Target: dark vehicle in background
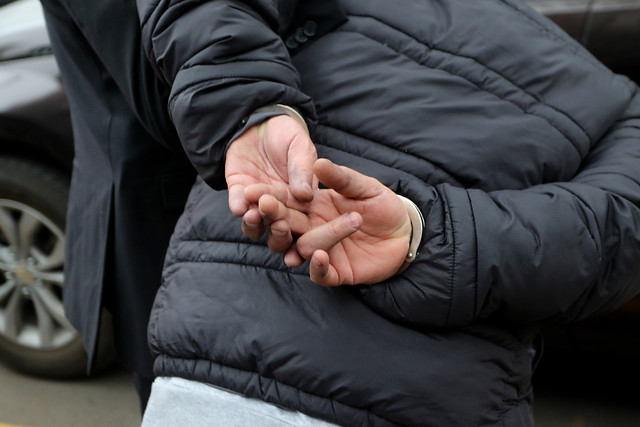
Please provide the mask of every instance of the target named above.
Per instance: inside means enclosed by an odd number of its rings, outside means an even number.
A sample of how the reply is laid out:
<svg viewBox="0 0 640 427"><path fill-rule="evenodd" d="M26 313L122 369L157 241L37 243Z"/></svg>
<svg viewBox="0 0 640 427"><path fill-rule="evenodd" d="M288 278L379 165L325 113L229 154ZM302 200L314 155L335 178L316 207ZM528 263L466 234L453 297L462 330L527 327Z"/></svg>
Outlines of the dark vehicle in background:
<svg viewBox="0 0 640 427"><path fill-rule="evenodd" d="M65 213L73 148L67 100L62 89L58 72L48 41L39 2L19 1L0 7L0 358L15 368L38 375L70 376L78 373L76 366L82 363L84 356L80 339L64 316L61 300L63 278Z"/></svg>
<svg viewBox="0 0 640 427"><path fill-rule="evenodd" d="M65 217L73 154L73 142L68 102L62 86L58 69L50 47L39 1L35 0L1 1L0 6L0 359L14 368L34 375L54 377L72 377L86 372L86 356L79 336L65 318L61 300L62 295L65 235Z"/></svg>
<svg viewBox="0 0 640 427"><path fill-rule="evenodd" d="M71 127L68 104L50 47L40 5L37 0L0 0L0 359L16 369L39 376L62 377L81 375L85 370L86 357L79 337L64 317L61 301L63 281L65 214L73 152ZM615 71L635 77L640 76L640 0L530 0L529 4L552 19ZM610 331L620 334L629 329L637 330L640 323L640 303L637 299L609 316L587 324L591 330L597 330L596 338L582 337L574 329L556 330L549 335L559 337L558 343L576 343L589 342L600 348L614 336ZM110 350L108 340L103 340L102 361L108 362ZM607 348L618 348L619 342L613 343Z"/></svg>
<svg viewBox="0 0 640 427"><path fill-rule="evenodd" d="M619 73L628 75L634 78L640 77L640 1L636 0L528 0L527 2L541 13L547 16L588 49L595 56L613 70Z"/></svg>

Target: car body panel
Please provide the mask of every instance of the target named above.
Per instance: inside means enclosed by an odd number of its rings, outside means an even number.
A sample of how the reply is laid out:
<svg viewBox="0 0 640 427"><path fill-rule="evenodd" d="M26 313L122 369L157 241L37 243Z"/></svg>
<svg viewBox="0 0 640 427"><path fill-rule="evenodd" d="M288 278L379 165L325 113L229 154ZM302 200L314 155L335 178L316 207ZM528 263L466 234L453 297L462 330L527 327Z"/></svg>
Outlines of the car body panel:
<svg viewBox="0 0 640 427"><path fill-rule="evenodd" d="M33 156L54 164L58 168L69 171L71 166L73 154L73 140L68 101L66 97L57 66L50 47L41 7L39 1L26 1L22 0L3 6L0 16L0 94L0 152Z"/></svg>
<svg viewBox="0 0 640 427"><path fill-rule="evenodd" d="M24 57L39 56L51 54L49 38L47 33L41 6L38 1L16 1L4 6L0 15L0 61L7 61Z"/></svg>
<svg viewBox="0 0 640 427"><path fill-rule="evenodd" d="M583 42L586 48L590 50L593 54L615 71L637 78L640 74L638 71L640 67L640 2L636 0L594 0L589 15L587 24L589 31L585 36Z"/></svg>
<svg viewBox="0 0 640 427"><path fill-rule="evenodd" d="M532 7L552 20L587 48L592 54L615 72L625 74L635 79L640 78L640 0L527 0Z"/></svg>

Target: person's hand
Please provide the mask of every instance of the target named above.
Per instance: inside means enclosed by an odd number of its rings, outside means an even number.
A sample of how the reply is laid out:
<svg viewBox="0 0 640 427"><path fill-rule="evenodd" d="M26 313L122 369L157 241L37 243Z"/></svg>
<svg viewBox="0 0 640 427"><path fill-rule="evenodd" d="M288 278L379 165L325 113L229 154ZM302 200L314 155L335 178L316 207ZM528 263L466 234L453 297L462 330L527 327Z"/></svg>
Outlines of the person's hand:
<svg viewBox="0 0 640 427"><path fill-rule="evenodd" d="M306 260L310 261L309 271L311 280L323 286L334 286L346 284L370 284L380 282L397 273L403 263L408 251L411 229L411 223L404 204L395 193L375 179L361 174L349 168L336 165L326 159L318 159L314 168L317 178L328 188L317 190L313 200L303 212L289 208L277 196L270 194L267 187L260 185L250 186L245 193L249 201L258 202L259 212L266 223L284 223L292 233L301 235L295 244L285 253L285 263L290 267L298 266Z"/></svg>
<svg viewBox="0 0 640 427"><path fill-rule="evenodd" d="M246 187L253 184L265 185L269 193L276 194L288 207L302 210L314 197L313 188L318 187L313 175L313 165L317 157L316 150L306 130L298 121L286 115L274 116L259 125L251 127L232 143L226 152L225 175L228 188L230 210L235 216L242 217L242 231L250 238L259 239L270 225L269 241L271 248L282 252L290 247L292 240L289 232L285 223L265 223L257 209L257 204L252 204L245 198L244 193Z"/></svg>

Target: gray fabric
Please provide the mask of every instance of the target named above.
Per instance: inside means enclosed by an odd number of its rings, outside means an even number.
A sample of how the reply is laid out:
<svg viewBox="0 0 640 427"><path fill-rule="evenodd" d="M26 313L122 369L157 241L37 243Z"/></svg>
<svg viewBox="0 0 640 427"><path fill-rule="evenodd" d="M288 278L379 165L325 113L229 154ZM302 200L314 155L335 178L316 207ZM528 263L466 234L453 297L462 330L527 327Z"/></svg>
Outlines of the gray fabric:
<svg viewBox="0 0 640 427"><path fill-rule="evenodd" d="M289 426L312 427L328 427L336 425L309 417L299 412L283 409L256 399L252 399L217 388L193 381L176 378L159 377L154 381L150 398L142 422L142 427L176 427L180 426L201 427L223 426L228 427L282 427Z"/></svg>

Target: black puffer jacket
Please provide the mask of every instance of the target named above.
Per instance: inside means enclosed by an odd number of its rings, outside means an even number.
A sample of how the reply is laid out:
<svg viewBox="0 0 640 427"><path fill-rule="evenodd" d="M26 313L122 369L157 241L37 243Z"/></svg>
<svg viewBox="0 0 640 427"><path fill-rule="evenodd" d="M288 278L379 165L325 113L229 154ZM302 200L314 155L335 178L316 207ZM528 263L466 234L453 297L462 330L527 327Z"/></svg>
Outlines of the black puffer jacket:
<svg viewBox="0 0 640 427"><path fill-rule="evenodd" d="M158 0L142 10L148 52L173 88L169 109L186 150L213 191L201 181L195 185L168 252L163 285L156 299L149 332L157 373L207 382L345 425L532 425L530 327L538 322L575 320L610 310L640 291L640 96L634 83L607 70L564 33L521 3L509 0L421 0L341 0L346 18L334 10L332 24L313 37L295 39L296 29L337 5L330 2L308 2L293 11L294 2L178 1ZM242 117L258 106L278 102L297 106L315 121L310 129L320 155L373 176L418 204L427 220L419 258L402 274L373 286L322 288L309 282L305 268L286 270L281 257L242 236L238 220L229 214L220 174L223 148ZM294 34L291 59L282 42Z"/></svg>

